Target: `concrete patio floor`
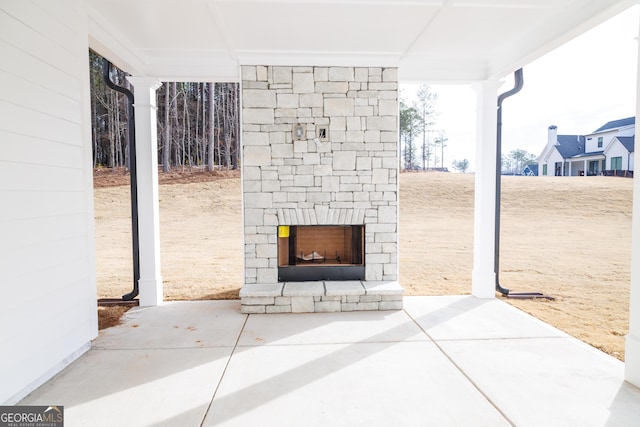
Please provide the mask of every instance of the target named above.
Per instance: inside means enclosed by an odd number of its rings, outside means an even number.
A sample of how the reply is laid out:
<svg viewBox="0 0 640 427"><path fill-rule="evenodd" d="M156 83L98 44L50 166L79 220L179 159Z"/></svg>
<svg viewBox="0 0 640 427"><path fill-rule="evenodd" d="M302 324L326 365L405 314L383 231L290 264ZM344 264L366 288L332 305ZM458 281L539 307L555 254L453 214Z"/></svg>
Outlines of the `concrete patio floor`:
<svg viewBox="0 0 640 427"><path fill-rule="evenodd" d="M248 315L239 314L240 301L170 302L158 307L130 309L122 325L102 331L91 350L19 403L27 405L64 405L66 426L396 426L640 426L640 390L623 381L623 363L498 300L481 300L468 296L439 297L406 297L403 311Z"/></svg>

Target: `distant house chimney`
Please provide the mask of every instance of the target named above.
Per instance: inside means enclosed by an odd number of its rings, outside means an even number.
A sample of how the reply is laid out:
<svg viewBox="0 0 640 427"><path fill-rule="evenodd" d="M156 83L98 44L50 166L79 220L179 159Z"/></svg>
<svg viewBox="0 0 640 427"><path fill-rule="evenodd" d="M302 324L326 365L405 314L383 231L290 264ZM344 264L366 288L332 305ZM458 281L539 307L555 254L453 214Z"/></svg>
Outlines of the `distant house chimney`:
<svg viewBox="0 0 640 427"><path fill-rule="evenodd" d="M557 126L553 125L550 125L548 129L548 143L552 145L558 145L557 132Z"/></svg>

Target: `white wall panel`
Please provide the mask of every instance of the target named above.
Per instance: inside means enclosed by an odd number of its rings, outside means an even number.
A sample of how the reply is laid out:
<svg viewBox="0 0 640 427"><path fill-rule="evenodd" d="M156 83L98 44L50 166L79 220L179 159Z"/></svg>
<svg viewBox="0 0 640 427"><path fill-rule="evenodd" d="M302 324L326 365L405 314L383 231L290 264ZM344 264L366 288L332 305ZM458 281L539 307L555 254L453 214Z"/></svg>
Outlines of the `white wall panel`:
<svg viewBox="0 0 640 427"><path fill-rule="evenodd" d="M76 77L68 74L37 57L26 54L16 47L0 39L0 57L4 59L0 63L0 69L18 76L23 79L38 85L45 86L50 90L78 100L80 99L81 83ZM51 86L50 81L55 81L56 85Z"/></svg>
<svg viewBox="0 0 640 427"><path fill-rule="evenodd" d="M89 213L82 210L86 208L83 192L62 191L60 192L48 191L32 191L27 193L19 191L3 191L2 195L3 207L0 211L0 221L17 220L53 216L71 216L80 212Z"/></svg>
<svg viewBox="0 0 640 427"><path fill-rule="evenodd" d="M69 54L74 55L74 50L79 47L77 33L73 28L63 24L61 20L52 18L48 11L45 10L35 3L28 1L8 1L3 4L3 11L15 20L21 23L26 27L40 34L52 44L63 49L67 50Z"/></svg>
<svg viewBox="0 0 640 427"><path fill-rule="evenodd" d="M23 107L0 99L0 130L4 130L13 133L31 136L49 140L81 146L85 142L81 139L82 131L81 126L77 123L61 120L53 115L41 112L37 110L38 106Z"/></svg>
<svg viewBox="0 0 640 427"><path fill-rule="evenodd" d="M78 117L77 112L80 107L80 100L71 98L62 94L55 92L44 86L40 86L23 79L13 74L0 70L0 91L3 95L5 102L34 109L71 122L78 122Z"/></svg>
<svg viewBox="0 0 640 427"><path fill-rule="evenodd" d="M39 28L32 28L27 26L2 10L0 10L0 39L6 41L21 50L26 54L39 58L57 68L64 70L73 75L75 71L69 68L69 66L76 63L76 58L73 53L69 51L67 45L60 45L50 38L56 35L44 33L45 29ZM73 45L77 45L74 40ZM4 2L2 6L4 9Z"/></svg>
<svg viewBox="0 0 640 427"><path fill-rule="evenodd" d="M43 165L72 168L77 168L77 165L82 164L83 154L84 147L64 142L58 142L49 140L46 144L41 143L46 139L33 137L0 130L0 161L8 161L32 164L37 165Z"/></svg>
<svg viewBox="0 0 640 427"><path fill-rule="evenodd" d="M48 166L25 163L0 162L0 182L4 183L2 188L6 190L17 191L83 191L85 178L83 170L65 167Z"/></svg>
<svg viewBox="0 0 640 427"><path fill-rule="evenodd" d="M0 222L0 235L10 241L16 242L13 247L16 248L28 248L31 246L40 245L50 241L61 241L73 237L85 237L81 229L86 227L86 213L80 213L72 215L56 216L48 216L47 207L44 205L42 209L47 216Z"/></svg>
<svg viewBox="0 0 640 427"><path fill-rule="evenodd" d="M0 339L3 343L3 362L0 366L0 403L12 403L53 375L90 346L90 342L97 334L95 267L95 249L92 189L87 20L84 2L79 0L35 1L0 1L0 147L0 261Z"/></svg>

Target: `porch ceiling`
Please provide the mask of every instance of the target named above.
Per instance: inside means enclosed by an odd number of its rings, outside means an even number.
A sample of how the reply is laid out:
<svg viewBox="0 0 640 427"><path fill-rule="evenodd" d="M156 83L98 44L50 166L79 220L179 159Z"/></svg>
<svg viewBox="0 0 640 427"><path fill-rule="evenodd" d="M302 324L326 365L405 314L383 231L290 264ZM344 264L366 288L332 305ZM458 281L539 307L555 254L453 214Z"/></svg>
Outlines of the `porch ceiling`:
<svg viewBox="0 0 640 427"><path fill-rule="evenodd" d="M633 0L86 0L88 8L90 47L134 75L154 76L164 80L238 80L238 64L335 65L399 66L401 81L464 82L502 77L634 4Z"/></svg>

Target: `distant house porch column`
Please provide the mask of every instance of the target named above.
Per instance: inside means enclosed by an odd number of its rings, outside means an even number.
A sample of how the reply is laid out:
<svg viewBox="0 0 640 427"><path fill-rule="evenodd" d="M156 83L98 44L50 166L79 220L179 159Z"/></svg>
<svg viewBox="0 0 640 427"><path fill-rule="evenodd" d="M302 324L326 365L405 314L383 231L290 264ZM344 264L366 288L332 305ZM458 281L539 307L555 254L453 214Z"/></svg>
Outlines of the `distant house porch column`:
<svg viewBox="0 0 640 427"><path fill-rule="evenodd" d="M626 337L625 360L625 380L640 388L640 180L636 177L633 181L632 229L631 279L630 288L629 327L629 332ZM636 117L640 117L640 69L638 67L637 76L636 111ZM635 130L636 136L640 131L640 123L636 119ZM638 59L640 67L640 55ZM640 54L640 43L638 49Z"/></svg>
<svg viewBox="0 0 640 427"><path fill-rule="evenodd" d="M474 251L472 281L472 294L479 298L495 298L495 246L496 182L497 118L497 92L502 83L501 81L479 81L474 86L477 95L476 128L476 157L475 180L474 223Z"/></svg>
<svg viewBox="0 0 640 427"><path fill-rule="evenodd" d="M154 78L142 77L128 77L134 88L136 155L138 199L140 274L139 285L140 306L155 306L161 304L163 300L163 285L160 266L159 205L158 186L157 129L156 98L156 89L160 87L161 82Z"/></svg>

